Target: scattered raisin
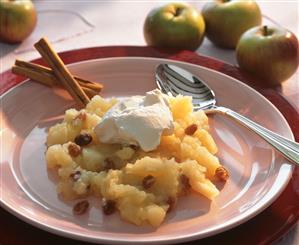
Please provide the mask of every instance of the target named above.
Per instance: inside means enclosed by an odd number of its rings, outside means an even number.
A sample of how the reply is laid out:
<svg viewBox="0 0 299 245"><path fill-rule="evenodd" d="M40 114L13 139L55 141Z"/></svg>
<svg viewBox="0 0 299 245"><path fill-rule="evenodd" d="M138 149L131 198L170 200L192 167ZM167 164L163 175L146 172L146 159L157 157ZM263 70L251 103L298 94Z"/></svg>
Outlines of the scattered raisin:
<svg viewBox="0 0 299 245"><path fill-rule="evenodd" d="M136 151L140 148L139 147L138 145L130 144L129 147L131 148L135 151Z"/></svg>
<svg viewBox="0 0 299 245"><path fill-rule="evenodd" d="M70 178L74 181L80 180L79 179L81 176L81 172L79 171L77 171L75 172L71 174L70 173Z"/></svg>
<svg viewBox="0 0 299 245"><path fill-rule="evenodd" d="M185 127L185 134L188 135L193 135L196 131L198 128L199 127L195 124L193 124L189 125L186 129Z"/></svg>
<svg viewBox="0 0 299 245"><path fill-rule="evenodd" d="M104 198L102 200L102 208L105 215L109 215L113 214L116 210L116 202L113 200L108 200Z"/></svg>
<svg viewBox="0 0 299 245"><path fill-rule="evenodd" d="M88 210L89 206L89 202L86 200L82 200L84 201L81 201L75 204L75 206L73 208L73 213L76 215L81 215L83 214Z"/></svg>
<svg viewBox="0 0 299 245"><path fill-rule="evenodd" d="M106 158L104 161L104 169L105 171L109 171L111 169L116 169L115 166L115 165L114 161L110 158Z"/></svg>
<svg viewBox="0 0 299 245"><path fill-rule="evenodd" d="M176 202L176 198L174 197L169 197L166 202L169 206L167 210L167 214L168 213L172 210L173 210L174 206L175 208Z"/></svg>
<svg viewBox="0 0 299 245"><path fill-rule="evenodd" d="M229 173L228 173L227 169L226 169L222 166L220 167L218 167L215 172L215 175L219 180L223 181L227 181L229 177Z"/></svg>
<svg viewBox="0 0 299 245"><path fill-rule="evenodd" d="M148 189L153 186L153 185L155 182L155 177L154 177L151 175L147 175L147 176L143 178L142 184L144 189Z"/></svg>
<svg viewBox="0 0 299 245"><path fill-rule="evenodd" d="M191 186L189 182L189 178L184 174L183 173L180 177L180 181L182 185L182 193L185 194L190 190Z"/></svg>
<svg viewBox="0 0 299 245"><path fill-rule="evenodd" d="M187 189L191 188L191 186L189 182L189 178L184 174L181 174L180 180L183 186Z"/></svg>
<svg viewBox="0 0 299 245"><path fill-rule="evenodd" d="M76 157L80 155L82 151L81 147L79 145L72 143L70 145L69 143L68 150L69 154L73 157Z"/></svg>
<svg viewBox="0 0 299 245"><path fill-rule="evenodd" d="M74 119L74 120L78 119L83 121L86 120L86 116L87 117L85 112L80 112Z"/></svg>
<svg viewBox="0 0 299 245"><path fill-rule="evenodd" d="M175 160L177 163L181 163L181 158L176 156L175 155Z"/></svg>
<svg viewBox="0 0 299 245"><path fill-rule="evenodd" d="M85 146L89 144L89 142L90 144L92 140L92 136L91 135L86 133L83 133L75 137L75 140L74 140L77 145L81 146Z"/></svg>
<svg viewBox="0 0 299 245"><path fill-rule="evenodd" d="M73 125L77 126L82 125L82 122L86 120L87 117L85 112L82 112L78 114L73 120Z"/></svg>

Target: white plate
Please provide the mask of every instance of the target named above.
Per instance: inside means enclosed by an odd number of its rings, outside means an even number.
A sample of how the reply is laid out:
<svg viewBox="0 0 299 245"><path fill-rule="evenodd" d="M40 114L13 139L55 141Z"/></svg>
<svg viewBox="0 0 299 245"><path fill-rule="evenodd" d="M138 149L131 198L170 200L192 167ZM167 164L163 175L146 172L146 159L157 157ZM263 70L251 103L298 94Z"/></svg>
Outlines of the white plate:
<svg viewBox="0 0 299 245"><path fill-rule="evenodd" d="M62 90L53 90L33 82L26 82L8 91L2 97L1 118L3 122L1 126L2 151L1 162L1 206L23 220L40 228L60 235L92 242L109 243L172 243L198 239L216 234L238 225L260 212L274 201L285 187L292 173L292 166L266 143L248 130L221 116L210 117L211 132L219 148L218 156L231 173L230 179L222 189L221 193L213 203L198 195L180 198L176 209L168 215L164 223L157 229L149 227L137 227L120 220L119 215L104 216L101 211L99 200L91 200L93 204L88 215L77 217L72 215L72 203L66 203L58 198L55 189L55 178L47 172L44 155L47 128L60 120L65 110L75 104ZM120 97L144 93L156 87L154 79L154 70L159 63L167 62L179 65L203 79L215 91L219 105L227 106L280 134L293 140L291 131L286 121L276 108L256 91L232 78L209 69L185 63L153 58L110 58L82 62L70 65L72 73L94 81L101 81L104 85L103 97L116 96Z"/></svg>

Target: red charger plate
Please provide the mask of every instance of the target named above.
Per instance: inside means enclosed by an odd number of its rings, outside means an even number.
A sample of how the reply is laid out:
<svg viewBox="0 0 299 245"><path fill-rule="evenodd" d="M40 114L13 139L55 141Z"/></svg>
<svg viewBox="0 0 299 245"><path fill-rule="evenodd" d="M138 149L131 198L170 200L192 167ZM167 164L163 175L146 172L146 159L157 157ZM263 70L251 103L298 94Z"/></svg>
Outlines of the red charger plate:
<svg viewBox="0 0 299 245"><path fill-rule="evenodd" d="M115 47L102 47L88 48L64 52L59 55L67 64L91 59L113 57L127 57L131 56L140 57L154 57L171 59L196 64L218 71L235 78L253 87L266 97L277 107L287 120L293 132L296 141L299 141L299 113L287 100L288 96L286 93L282 93L279 88L263 88L257 85L258 81L241 73L238 68L233 66L211 58L202 56L190 51L179 51L155 49L150 47L138 47L119 46ZM261 213L247 222L221 234L200 240L201 244L268 244L277 240L281 237L298 221L299 215L299 167L296 167L289 183L284 191L274 203ZM6 211L0 208L0 244L53 244L56 242L67 244L82 244L83 242L65 238L43 231L28 224L18 219ZM1 74L1 80L0 95L26 79L12 74L10 70ZM293 84L286 84L287 91L292 89ZM42 64L41 58L33 61ZM197 244L199 241L194 241L187 244ZM299 96L299 92L295 95Z"/></svg>

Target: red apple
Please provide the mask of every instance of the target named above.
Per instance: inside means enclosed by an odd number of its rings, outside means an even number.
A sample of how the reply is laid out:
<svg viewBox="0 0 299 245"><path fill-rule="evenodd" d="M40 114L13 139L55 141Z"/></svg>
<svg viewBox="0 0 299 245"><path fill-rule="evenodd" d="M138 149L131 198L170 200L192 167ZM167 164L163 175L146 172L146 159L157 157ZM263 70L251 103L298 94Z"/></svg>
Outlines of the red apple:
<svg viewBox="0 0 299 245"><path fill-rule="evenodd" d="M158 8L154 9L150 12L146 18L144 25L144 36L146 41L148 45L156 47L162 47L180 49L185 49L194 50L198 48L202 42L203 38L204 38L205 24L200 12L195 8L190 5L182 3L170 3Z"/></svg>
<svg viewBox="0 0 299 245"><path fill-rule="evenodd" d="M262 79L268 84L273 85L277 85L289 78L297 70L299 63L299 54L298 41L295 35L289 31L280 27L273 27L262 26L258 27L255 27L245 32L240 39L236 50L237 60L241 69Z"/></svg>
<svg viewBox="0 0 299 245"><path fill-rule="evenodd" d="M30 0L0 0L0 41L11 43L17 43L22 41L30 35L36 25L37 17L35 8L33 4Z"/></svg>

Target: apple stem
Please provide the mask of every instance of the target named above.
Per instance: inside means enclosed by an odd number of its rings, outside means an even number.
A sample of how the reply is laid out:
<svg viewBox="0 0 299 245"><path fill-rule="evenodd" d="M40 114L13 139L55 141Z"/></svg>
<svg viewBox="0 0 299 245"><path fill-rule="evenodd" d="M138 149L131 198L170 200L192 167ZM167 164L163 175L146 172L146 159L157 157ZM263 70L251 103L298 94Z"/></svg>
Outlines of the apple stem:
<svg viewBox="0 0 299 245"><path fill-rule="evenodd" d="M266 36L268 35L268 28L266 24L264 27L263 25L263 35Z"/></svg>
<svg viewBox="0 0 299 245"><path fill-rule="evenodd" d="M182 8L177 8L175 11L174 16L176 17L180 15L183 10Z"/></svg>

